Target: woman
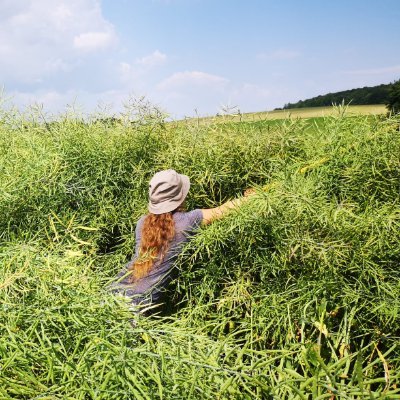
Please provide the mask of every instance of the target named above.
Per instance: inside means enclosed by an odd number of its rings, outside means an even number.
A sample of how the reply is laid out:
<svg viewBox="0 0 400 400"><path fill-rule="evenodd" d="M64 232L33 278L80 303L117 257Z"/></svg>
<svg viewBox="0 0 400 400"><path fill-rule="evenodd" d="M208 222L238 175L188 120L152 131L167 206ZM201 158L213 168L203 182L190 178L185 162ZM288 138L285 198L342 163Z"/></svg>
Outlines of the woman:
<svg viewBox="0 0 400 400"><path fill-rule="evenodd" d="M229 201L218 207L210 209L196 209L186 213L183 208L183 203L189 191L190 185L189 178L185 175L179 174L174 170L170 169L157 172L151 180L149 186L149 214L140 218L136 226L136 241L134 258L118 275L117 280L112 286L112 290L128 298L135 312L144 312L160 305L162 295L171 279L171 270L184 244L189 241L200 225L206 225L221 217L229 210L235 207L240 203L240 199Z"/></svg>

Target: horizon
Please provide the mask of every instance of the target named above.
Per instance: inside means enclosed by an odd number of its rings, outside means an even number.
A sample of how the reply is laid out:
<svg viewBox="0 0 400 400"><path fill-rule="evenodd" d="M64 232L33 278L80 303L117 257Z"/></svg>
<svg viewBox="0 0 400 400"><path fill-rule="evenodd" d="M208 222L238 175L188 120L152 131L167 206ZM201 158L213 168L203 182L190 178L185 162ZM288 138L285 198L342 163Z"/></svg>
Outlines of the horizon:
<svg viewBox="0 0 400 400"><path fill-rule="evenodd" d="M103 0L58 1L56 6L48 0L20 0L15 2L7 1L1 3L0 68L0 86L4 87L3 102L15 104L20 110L32 104L43 104L44 111L61 114L69 104L85 112L102 110L111 114L119 112L130 97L144 96L175 119L197 114L202 116L215 115L224 108L239 109L242 113L266 111L325 94L392 83L400 78L400 55L392 51L400 40L400 3L394 0L385 0L381 2L354 0L349 4L343 0L328 5L311 0L300 4L292 0L283 2L255 0L237 4L223 0L216 4L210 0Z"/></svg>

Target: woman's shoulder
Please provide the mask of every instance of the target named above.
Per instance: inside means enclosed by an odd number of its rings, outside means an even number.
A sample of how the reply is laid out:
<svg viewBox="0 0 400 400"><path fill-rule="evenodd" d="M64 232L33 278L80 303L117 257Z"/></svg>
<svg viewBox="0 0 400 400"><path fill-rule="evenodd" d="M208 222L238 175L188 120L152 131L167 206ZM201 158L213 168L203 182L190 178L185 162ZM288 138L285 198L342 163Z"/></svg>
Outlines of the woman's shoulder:
<svg viewBox="0 0 400 400"><path fill-rule="evenodd" d="M183 227L188 227L197 228L201 224L203 217L203 215L201 209L193 209L195 210L187 211L178 211L173 214L174 221L178 224L183 225Z"/></svg>
<svg viewBox="0 0 400 400"><path fill-rule="evenodd" d="M146 215L142 215L138 220L136 224L136 231L137 233L141 231L141 228L143 224L146 217Z"/></svg>
<svg viewBox="0 0 400 400"><path fill-rule="evenodd" d="M197 228L201 225L203 218L203 214L201 209L195 209L190 211L177 211L173 213L173 218L176 225L180 228L184 230L187 228ZM136 224L136 233L140 232L143 225L145 219L147 215L142 215L139 219Z"/></svg>
<svg viewBox="0 0 400 400"><path fill-rule="evenodd" d="M147 215L143 215L138 219L137 224L137 225L140 224L142 224L144 221Z"/></svg>

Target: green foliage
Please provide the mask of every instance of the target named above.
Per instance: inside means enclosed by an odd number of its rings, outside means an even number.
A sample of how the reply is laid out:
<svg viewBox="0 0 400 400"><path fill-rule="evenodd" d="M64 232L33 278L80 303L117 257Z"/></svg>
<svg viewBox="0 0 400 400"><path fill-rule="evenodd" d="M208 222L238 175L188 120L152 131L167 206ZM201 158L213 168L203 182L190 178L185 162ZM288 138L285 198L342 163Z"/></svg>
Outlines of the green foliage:
<svg viewBox="0 0 400 400"><path fill-rule="evenodd" d="M0 126L0 398L97 399L239 399L395 398L399 396L400 336L400 247L399 118L347 117L341 107L335 117L315 120L285 120L199 125L195 122L165 124L162 115L144 102L134 103L122 118L86 120L69 115L45 125L39 114L29 118L4 112ZM146 211L148 180L156 170L172 167L192 178L187 208L215 206L230 198L240 196L245 188L255 186L258 193L239 209L199 232L178 260L179 278L173 283L167 305L160 316L139 319L135 328L129 324L132 317L123 299L112 296L105 288L133 252L135 220Z"/></svg>
<svg viewBox="0 0 400 400"><path fill-rule="evenodd" d="M397 80L399 81L394 82L389 91L389 95L388 99L386 103L389 111L390 112L395 114L400 113L400 80Z"/></svg>
<svg viewBox="0 0 400 400"><path fill-rule="evenodd" d="M289 103L284 105L283 109L287 109L311 107L316 107L331 106L334 104L343 104L341 103L356 105L364 105L387 104L390 98L390 94L395 84L383 84L375 86L359 88L321 95L308 99L299 101L295 103Z"/></svg>

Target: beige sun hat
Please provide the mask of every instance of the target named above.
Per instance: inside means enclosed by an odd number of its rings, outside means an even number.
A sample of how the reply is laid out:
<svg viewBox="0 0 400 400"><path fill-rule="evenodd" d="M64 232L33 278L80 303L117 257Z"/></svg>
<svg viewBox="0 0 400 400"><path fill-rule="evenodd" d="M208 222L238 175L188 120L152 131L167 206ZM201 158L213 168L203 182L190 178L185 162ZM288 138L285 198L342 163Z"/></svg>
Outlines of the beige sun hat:
<svg viewBox="0 0 400 400"><path fill-rule="evenodd" d="M178 174L174 169L168 169L156 173L150 181L149 186L149 201L148 210L154 214L161 214L173 211L181 205L185 199L189 191L190 185L190 181L188 176L182 174Z"/></svg>

